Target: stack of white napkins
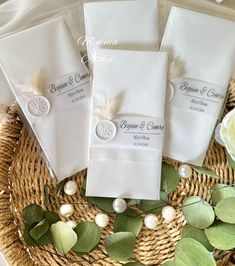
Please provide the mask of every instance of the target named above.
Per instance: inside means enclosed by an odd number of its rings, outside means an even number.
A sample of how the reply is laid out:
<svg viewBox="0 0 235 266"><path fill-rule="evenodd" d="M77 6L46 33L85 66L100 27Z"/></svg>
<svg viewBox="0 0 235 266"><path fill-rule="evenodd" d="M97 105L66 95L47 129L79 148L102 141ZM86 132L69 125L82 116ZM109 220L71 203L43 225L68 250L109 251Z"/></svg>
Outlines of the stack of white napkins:
<svg viewBox="0 0 235 266"><path fill-rule="evenodd" d="M97 56L96 51L98 47L111 47L114 49L118 48L125 49L152 50L158 49L159 45L158 16L158 0L131 0L127 1L114 1L96 2L84 3L84 10L86 34L86 41L89 58L89 61L91 68ZM82 44L81 40L79 44Z"/></svg>
<svg viewBox="0 0 235 266"><path fill-rule="evenodd" d="M227 88L234 68L235 56L235 23L227 20L184 9L173 7L168 22L161 47L161 51L168 51L171 62L169 82L170 94L166 103L166 127L164 155L173 159L201 166L203 163L214 128L221 113L226 96Z"/></svg>
<svg viewBox="0 0 235 266"><path fill-rule="evenodd" d="M164 113L165 93L167 73L167 53L103 49L96 52L100 56L108 55L113 60L108 64L101 62L95 62L94 71L93 98L93 114L90 142L90 149L86 195L91 196L118 197L148 199L159 199L164 128ZM106 116L114 110L118 113L110 120L115 126L107 124Z"/></svg>
<svg viewBox="0 0 235 266"><path fill-rule="evenodd" d="M19 104L34 132L50 164L59 180L63 179L87 167L88 159L88 143L90 112L90 81L88 71L81 62L81 58L74 41L63 18L58 18L14 34L0 40L0 62L3 69ZM51 107L50 113L43 117L34 117L27 108L29 101L34 93L30 85L30 81L37 71L40 71L44 82L44 91L43 96L49 100Z"/></svg>

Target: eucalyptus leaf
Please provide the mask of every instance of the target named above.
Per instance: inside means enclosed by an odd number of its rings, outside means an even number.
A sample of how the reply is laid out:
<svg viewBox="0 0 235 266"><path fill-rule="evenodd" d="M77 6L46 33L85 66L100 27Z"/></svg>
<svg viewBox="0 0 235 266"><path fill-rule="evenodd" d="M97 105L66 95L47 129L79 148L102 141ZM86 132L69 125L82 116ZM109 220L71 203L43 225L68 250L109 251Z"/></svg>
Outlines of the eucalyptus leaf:
<svg viewBox="0 0 235 266"><path fill-rule="evenodd" d="M51 228L50 228L54 244L59 253L60 253L63 255L64 255L71 250L76 243L77 241L77 235L71 227L64 222L60 221L55 224L52 224Z"/></svg>
<svg viewBox="0 0 235 266"><path fill-rule="evenodd" d="M57 184L57 191L56 196L59 197L62 191L65 184L69 179L67 178L63 180Z"/></svg>
<svg viewBox="0 0 235 266"><path fill-rule="evenodd" d="M119 261L126 261L131 258L133 254L135 243L135 237L132 233L128 232L119 232L111 235L106 238L105 243L105 247L108 254L112 259Z"/></svg>
<svg viewBox="0 0 235 266"><path fill-rule="evenodd" d="M235 197L229 197L231 198L226 198L218 202L218 203L215 208L215 212L219 220L224 221L222 222L228 223L235 224L235 213L234 209L235 203Z"/></svg>
<svg viewBox="0 0 235 266"><path fill-rule="evenodd" d="M206 229L205 228L205 233L211 245L215 247L216 249L225 250L229 250L235 248L235 225L233 224L224 223L220 221L216 221L213 225Z"/></svg>
<svg viewBox="0 0 235 266"><path fill-rule="evenodd" d="M163 264L163 266L176 266L175 261L176 260L170 260L172 261L168 261Z"/></svg>
<svg viewBox="0 0 235 266"><path fill-rule="evenodd" d="M113 211L114 213L113 207L113 203L114 199L112 198L93 197L86 197L86 200L92 204L95 205L102 210L106 212L112 213Z"/></svg>
<svg viewBox="0 0 235 266"><path fill-rule="evenodd" d="M162 190L169 194L170 192L174 191L177 187L180 180L180 177L178 173L174 168L174 167L168 164L164 163L162 165L161 183L161 190Z"/></svg>
<svg viewBox="0 0 235 266"><path fill-rule="evenodd" d="M178 266L197 266L201 265L206 266L216 266L216 262L215 261L212 253L207 250L204 246L197 241L193 239L189 238L184 238L180 240L176 246L175 253L175 265Z"/></svg>
<svg viewBox="0 0 235 266"><path fill-rule="evenodd" d="M130 232L134 234L136 236L138 235L141 229L143 224L142 219L138 216L137 212L135 216L129 216L125 214L118 214L116 217L114 224L114 232Z"/></svg>
<svg viewBox="0 0 235 266"><path fill-rule="evenodd" d="M30 233L30 229L31 230L29 225L26 224L24 229L23 236L25 243L29 246L34 246L32 247L37 246L38 246L38 243L31 237L29 231Z"/></svg>
<svg viewBox="0 0 235 266"><path fill-rule="evenodd" d="M45 234L37 241L38 245L41 245L39 246L44 245L51 244L53 243L52 236L50 231L49 231Z"/></svg>
<svg viewBox="0 0 235 266"><path fill-rule="evenodd" d="M229 186L225 184L217 184L212 187L212 194L211 192L212 202L214 206L220 201L220 200L231 197L235 197L235 187Z"/></svg>
<svg viewBox="0 0 235 266"><path fill-rule="evenodd" d="M44 216L44 211L39 205L35 204L30 204L32 205L29 205L23 209L23 218L26 223L30 226L34 224L36 224L43 220Z"/></svg>
<svg viewBox="0 0 235 266"><path fill-rule="evenodd" d="M139 205L140 201L139 199L129 199L127 202L127 204L128 206Z"/></svg>
<svg viewBox="0 0 235 266"><path fill-rule="evenodd" d="M160 200L141 200L139 206L142 211L147 214L151 213L156 215L160 214L163 208L164 207L168 205L168 203L164 201Z"/></svg>
<svg viewBox="0 0 235 266"><path fill-rule="evenodd" d="M226 152L227 156L227 160L230 167L235 170L235 162L230 155Z"/></svg>
<svg viewBox="0 0 235 266"><path fill-rule="evenodd" d="M123 214L130 217L136 217L140 215L137 213L138 212L133 209L130 208L126 209L126 210Z"/></svg>
<svg viewBox="0 0 235 266"><path fill-rule="evenodd" d="M101 235L101 231L99 227L93 222L87 221L83 222L82 222L76 226L74 230L77 235L77 241L73 248L73 250L79 253L90 253L98 244L100 240Z"/></svg>
<svg viewBox="0 0 235 266"><path fill-rule="evenodd" d="M44 216L50 226L55 223L56 223L61 220L59 216L56 212L52 211L49 211L45 212Z"/></svg>
<svg viewBox="0 0 235 266"><path fill-rule="evenodd" d="M217 174L212 171L212 170L205 167L201 167L193 166L193 169L200 174L206 175L217 179L220 178Z"/></svg>
<svg viewBox="0 0 235 266"><path fill-rule="evenodd" d="M47 208L50 204L50 189L48 185L45 185L44 188L44 203Z"/></svg>
<svg viewBox="0 0 235 266"><path fill-rule="evenodd" d="M205 234L204 230L198 229L190 225L185 225L182 230L181 237L182 238L191 238L199 242L211 252L214 250L213 246L210 244Z"/></svg>
<svg viewBox="0 0 235 266"><path fill-rule="evenodd" d="M188 224L189 224L199 229L204 229L211 225L213 223L215 216L214 211L210 204L203 200L201 197L197 196L193 196L186 199L182 207L182 210L186 220Z"/></svg>
<svg viewBox="0 0 235 266"><path fill-rule="evenodd" d="M124 264L124 266L144 266L146 265L136 262L131 262Z"/></svg>
<svg viewBox="0 0 235 266"><path fill-rule="evenodd" d="M30 236L37 241L49 230L49 225L46 219L44 219L39 223L38 223L34 228L30 230Z"/></svg>
<svg viewBox="0 0 235 266"><path fill-rule="evenodd" d="M161 190L160 193L160 200L167 202L168 202L168 193L164 191Z"/></svg>

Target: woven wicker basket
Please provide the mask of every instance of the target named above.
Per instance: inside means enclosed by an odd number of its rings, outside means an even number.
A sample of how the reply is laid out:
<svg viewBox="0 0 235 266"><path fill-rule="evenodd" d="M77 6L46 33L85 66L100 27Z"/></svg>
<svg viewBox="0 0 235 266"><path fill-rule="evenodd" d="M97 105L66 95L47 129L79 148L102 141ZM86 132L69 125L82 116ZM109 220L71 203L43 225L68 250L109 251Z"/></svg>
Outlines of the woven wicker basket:
<svg viewBox="0 0 235 266"><path fill-rule="evenodd" d="M90 257L85 256L80 258L71 252L66 259L55 254L55 250L51 245L40 248L30 248L25 245L21 234L24 224L21 216L23 208L30 203L36 203L43 206L44 202L44 185L48 184L52 192L52 205L51 210L58 211L59 207L62 202L66 202L75 203L75 212L72 218L77 221L92 220L99 211L98 209L86 202L80 194L71 197L61 196L59 200L56 196L56 181L50 177L46 166L41 155L41 151L36 140L19 117L16 109L13 105L12 107L1 109L0 138L0 246L9 264L18 266L39 265L63 266L68 265L122 265L106 257L105 251L102 243L106 235L112 233L113 223L113 216L108 227L103 230L101 243L98 251L94 251ZM199 195L210 201L210 195L209 191L215 182L234 183L234 171L228 167L226 157L225 150L216 143L212 143L207 155L205 162L206 166L214 170L221 178L219 181L194 172L192 178L188 179L182 179L179 184L177 190L170 195L170 203L177 208L177 216L175 220L169 224L165 223L160 215L159 217L160 223L155 231L149 230L143 227L137 239L135 251L135 257L143 263L147 265L160 265L165 261L173 257L174 249L177 242L180 238L181 228L186 223L179 207L186 197L193 195ZM216 255L218 265L235 265L235 256L233 252L225 252L221 253L217 252ZM232 81L229 89L229 96L225 112L227 112L235 106L235 81ZM83 183L86 172L81 172L70 178L77 182L80 188ZM178 163L171 162L176 166Z"/></svg>

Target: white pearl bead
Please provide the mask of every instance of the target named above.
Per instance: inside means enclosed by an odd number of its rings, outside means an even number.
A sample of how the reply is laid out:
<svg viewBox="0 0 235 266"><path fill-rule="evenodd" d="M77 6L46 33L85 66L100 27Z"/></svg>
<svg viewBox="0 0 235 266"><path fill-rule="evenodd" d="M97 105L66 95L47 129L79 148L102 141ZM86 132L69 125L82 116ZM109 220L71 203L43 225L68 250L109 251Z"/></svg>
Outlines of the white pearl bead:
<svg viewBox="0 0 235 266"><path fill-rule="evenodd" d="M125 211L127 208L127 204L125 200L121 198L118 198L114 200L113 203L113 208L116 213L121 213L125 212Z"/></svg>
<svg viewBox="0 0 235 266"><path fill-rule="evenodd" d="M144 219L144 223L147 228L152 229L152 230L156 228L158 224L158 219L156 215L152 214L147 214L149 215L146 215Z"/></svg>
<svg viewBox="0 0 235 266"><path fill-rule="evenodd" d="M178 172L181 178L190 178L192 175L192 170L191 166L186 164L182 164L182 166L181 164L178 170Z"/></svg>
<svg viewBox="0 0 235 266"><path fill-rule="evenodd" d="M77 183L74 181L68 181L64 186L64 192L68 195L73 195L77 192L78 188Z"/></svg>
<svg viewBox="0 0 235 266"><path fill-rule="evenodd" d="M77 226L77 223L76 222L72 220L68 220L66 223L73 229Z"/></svg>
<svg viewBox="0 0 235 266"><path fill-rule="evenodd" d="M216 3L220 4L225 0L214 0Z"/></svg>
<svg viewBox="0 0 235 266"><path fill-rule="evenodd" d="M176 215L176 213L175 209L171 206L165 206L162 210L162 216L166 222L170 222L175 219Z"/></svg>
<svg viewBox="0 0 235 266"><path fill-rule="evenodd" d="M109 222L109 216L106 214L101 213L97 214L95 218L95 222L99 227L103 228L107 226Z"/></svg>
<svg viewBox="0 0 235 266"><path fill-rule="evenodd" d="M65 204L61 205L59 212L61 216L68 218L68 217L72 216L73 212L74 212L74 208L73 205L69 204Z"/></svg>

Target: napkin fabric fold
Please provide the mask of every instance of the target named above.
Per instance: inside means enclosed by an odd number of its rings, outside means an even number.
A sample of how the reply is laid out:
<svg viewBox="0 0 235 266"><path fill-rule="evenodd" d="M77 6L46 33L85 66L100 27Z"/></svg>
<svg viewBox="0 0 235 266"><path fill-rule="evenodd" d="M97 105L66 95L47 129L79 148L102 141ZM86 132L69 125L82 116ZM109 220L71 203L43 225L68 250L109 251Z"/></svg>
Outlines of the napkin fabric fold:
<svg viewBox="0 0 235 266"><path fill-rule="evenodd" d="M91 131L90 136L90 150L86 194L88 196L115 197L150 199L159 199L160 189L161 171L164 130L164 114L165 92L167 73L167 57L166 53L151 52L145 51L133 51L109 49L100 49L96 52L100 56L108 55L113 60L107 64L103 62L95 62L93 92L93 114ZM97 109L114 110L106 107L107 102L111 107L116 95L123 95L118 103L119 109L117 114L112 118L112 122L116 125L116 135L109 141L103 141L97 138L96 130L100 120L105 119L98 115L103 112L97 112Z"/></svg>
<svg viewBox="0 0 235 266"><path fill-rule="evenodd" d="M88 71L82 62L76 45L70 33L63 17L54 19L4 38L0 39L0 63L18 102L22 110L33 130L57 178L61 180L87 167L88 161L88 141L90 114L90 81ZM38 118L31 115L27 108L29 100L33 93L30 82L35 73L40 71L44 83L43 94L49 101L51 106L51 110L47 116Z"/></svg>
<svg viewBox="0 0 235 266"><path fill-rule="evenodd" d="M87 45L90 66L93 67L94 60L99 60L95 51L101 47L108 47L113 49L148 50L155 50L159 48L158 11L158 0L128 0L126 1L112 1L94 2L84 3L84 14L85 22L86 38L82 38L78 41L80 45Z"/></svg>
<svg viewBox="0 0 235 266"><path fill-rule="evenodd" d="M169 52L170 64L171 62L168 93L166 104L166 129L164 155L169 158L201 166L203 162L217 121L220 117L226 97L227 89L234 68L235 56L235 22L230 21L185 9L173 7L171 11L160 50Z"/></svg>

